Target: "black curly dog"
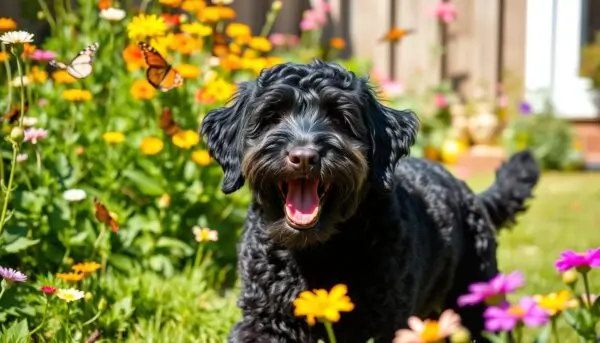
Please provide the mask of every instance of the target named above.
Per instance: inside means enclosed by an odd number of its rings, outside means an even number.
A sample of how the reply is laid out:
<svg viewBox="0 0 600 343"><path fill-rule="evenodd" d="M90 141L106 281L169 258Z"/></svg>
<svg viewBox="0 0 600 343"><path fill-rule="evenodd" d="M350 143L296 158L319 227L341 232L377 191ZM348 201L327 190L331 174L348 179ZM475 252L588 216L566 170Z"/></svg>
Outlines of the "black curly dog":
<svg viewBox="0 0 600 343"><path fill-rule="evenodd" d="M224 170L223 193L233 193L248 181L253 197L239 250L239 270L242 286L239 302L244 317L232 329L228 342L314 342L326 336L322 325L309 327L303 318L294 318L292 302L302 290L329 289L337 283L346 284L355 307L333 326L339 342L365 342L373 336L376 342L390 343L397 329L405 327L410 314L425 317L437 315L441 309L453 308L462 316L464 325L480 340L479 332L483 329L482 306L457 308L456 300L472 282L488 280L498 273L496 257L496 230L514 221L539 178L539 170L530 153L522 152L515 155L498 170L495 184L482 194L475 194L461 181L457 180L440 165L422 159L406 158L418 132L418 120L412 112L395 110L379 103L367 81L335 64L316 61L309 64L282 64L263 71L257 80L240 84L235 100L230 107L215 109L206 115L201 128L210 152Z"/></svg>

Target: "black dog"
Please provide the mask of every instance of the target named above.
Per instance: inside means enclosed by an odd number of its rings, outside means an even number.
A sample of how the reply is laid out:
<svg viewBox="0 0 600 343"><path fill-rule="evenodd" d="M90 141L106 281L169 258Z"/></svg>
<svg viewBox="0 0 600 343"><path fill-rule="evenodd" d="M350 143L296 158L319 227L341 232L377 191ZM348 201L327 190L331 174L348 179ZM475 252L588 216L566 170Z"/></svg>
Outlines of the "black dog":
<svg viewBox="0 0 600 343"><path fill-rule="evenodd" d="M337 65L318 61L307 65L287 63L263 71L256 81L240 84L234 104L229 107L216 109L207 114L201 128L210 152L224 170L223 193L235 192L247 180L253 192L253 201L249 210L239 253L239 271L242 283L239 305L243 311L243 319L231 330L229 342L314 342L325 335L321 324L310 328L304 320L293 316L293 301L302 290L333 287L337 283L347 284L355 309L342 315L341 321L334 326L339 342L366 342L371 336L378 342L390 343L396 330L405 327L409 315L430 316L445 308L456 308L456 300L472 282L488 280L498 273L496 258L496 229L513 222L517 213L524 210L524 205L539 177L538 167L528 151L517 154L497 172L496 183L484 193L476 195L439 165L425 160L406 158L418 130L418 121L412 112L395 110L380 104L366 81ZM477 340L483 327L482 305L457 310Z"/></svg>

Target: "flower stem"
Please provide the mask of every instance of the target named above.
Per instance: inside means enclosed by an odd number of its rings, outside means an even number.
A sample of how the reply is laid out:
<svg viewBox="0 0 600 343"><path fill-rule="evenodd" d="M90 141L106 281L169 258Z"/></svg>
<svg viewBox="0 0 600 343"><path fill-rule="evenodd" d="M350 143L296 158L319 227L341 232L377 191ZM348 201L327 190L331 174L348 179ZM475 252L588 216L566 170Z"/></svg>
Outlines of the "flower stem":
<svg viewBox="0 0 600 343"><path fill-rule="evenodd" d="M552 316L551 318L551 322L552 334L554 338L555 343L559 343L560 341L560 339L558 333L556 320L556 316Z"/></svg>
<svg viewBox="0 0 600 343"><path fill-rule="evenodd" d="M325 320L324 325L326 329L329 341L329 343L336 343L336 338L333 330L332 323L328 321L326 321Z"/></svg>
<svg viewBox="0 0 600 343"><path fill-rule="evenodd" d="M65 331L65 336L68 337L68 342L70 342L72 341L70 331L69 325L70 307L70 303L67 302L67 311L66 316L64 329Z"/></svg>
<svg viewBox="0 0 600 343"><path fill-rule="evenodd" d="M11 85L12 78L10 64L9 60L7 59L4 63L5 68L7 75L8 92L7 93L7 101L6 105L7 107L6 112L9 112L11 108L12 98L12 83ZM3 53L6 53L6 49L4 44L3 43L1 48Z"/></svg>
<svg viewBox="0 0 600 343"><path fill-rule="evenodd" d="M520 343L522 340L522 324L518 323L515 329L515 334L516 338L515 342L517 343Z"/></svg>
<svg viewBox="0 0 600 343"><path fill-rule="evenodd" d="M280 6L278 7L272 6L268 13L267 14L266 21L260 33L260 36L265 37L269 34L273 26L278 14L280 10Z"/></svg>
<svg viewBox="0 0 600 343"><path fill-rule="evenodd" d="M585 302L585 306L590 310L591 310L592 306L590 289L589 284L588 276L586 275L588 274L587 272L583 272L582 275L584 283L585 292L585 296L586 298L584 302Z"/></svg>
<svg viewBox="0 0 600 343"><path fill-rule="evenodd" d="M1 299L5 292L7 287L4 287L4 284L0 292L0 299Z"/></svg>
<svg viewBox="0 0 600 343"><path fill-rule="evenodd" d="M197 268L200 263L203 253L203 246L200 242L198 245L198 247L196 253L196 254L193 267L196 268Z"/></svg>
<svg viewBox="0 0 600 343"><path fill-rule="evenodd" d="M29 333L30 337L33 337L33 334L40 330L43 326L44 326L47 315L47 313L49 306L49 300L47 296L46 297L46 302L43 314L42 322L33 330Z"/></svg>
<svg viewBox="0 0 600 343"><path fill-rule="evenodd" d="M45 17L47 20L53 34L56 33L56 23L47 5L44 0L38 0L39 5L43 12Z"/></svg>

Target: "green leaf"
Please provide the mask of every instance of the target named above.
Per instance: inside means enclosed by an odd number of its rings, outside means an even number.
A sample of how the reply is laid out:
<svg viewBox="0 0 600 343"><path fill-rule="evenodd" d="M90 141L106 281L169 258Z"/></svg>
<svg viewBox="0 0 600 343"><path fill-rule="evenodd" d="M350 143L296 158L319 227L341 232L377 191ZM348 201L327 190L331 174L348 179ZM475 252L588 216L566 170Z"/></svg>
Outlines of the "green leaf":
<svg viewBox="0 0 600 343"><path fill-rule="evenodd" d="M33 240L25 237L19 237L14 241L4 246L3 249L6 253L16 253L20 251L24 250L39 243L41 241L38 239Z"/></svg>
<svg viewBox="0 0 600 343"><path fill-rule="evenodd" d="M171 254L178 256L189 256L195 251L189 245L182 241L174 238L164 237L160 237L156 244L156 248L164 248L168 249Z"/></svg>
<svg viewBox="0 0 600 343"><path fill-rule="evenodd" d="M552 328L551 324L546 324L548 325L545 325L536 338L534 343L544 343L548 342L552 331L551 328Z"/></svg>
<svg viewBox="0 0 600 343"><path fill-rule="evenodd" d="M29 330L27 320L23 318L23 320L14 323L7 329L3 333L1 338L2 342L19 343L28 343Z"/></svg>
<svg viewBox="0 0 600 343"><path fill-rule="evenodd" d="M595 319L599 319L600 315L600 297L598 297L592 306L591 311L592 314Z"/></svg>
<svg viewBox="0 0 600 343"><path fill-rule="evenodd" d="M162 186L161 186L157 180L152 178L141 172L132 170L123 170L123 176L131 180L138 188L143 194L154 196L158 196L166 193Z"/></svg>
<svg viewBox="0 0 600 343"><path fill-rule="evenodd" d="M504 343L505 341L502 336L493 334L488 332L482 332L482 336L488 339L490 342L495 343Z"/></svg>

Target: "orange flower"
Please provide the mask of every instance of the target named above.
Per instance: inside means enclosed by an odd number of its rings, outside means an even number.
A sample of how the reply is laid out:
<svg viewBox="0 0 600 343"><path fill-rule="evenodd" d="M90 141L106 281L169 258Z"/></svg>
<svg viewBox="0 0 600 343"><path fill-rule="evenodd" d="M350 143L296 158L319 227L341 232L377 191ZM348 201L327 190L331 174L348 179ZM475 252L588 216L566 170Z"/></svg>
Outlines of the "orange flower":
<svg viewBox="0 0 600 343"><path fill-rule="evenodd" d="M182 0L159 0L159 3L164 4L162 5L173 7L177 7L181 5Z"/></svg>
<svg viewBox="0 0 600 343"><path fill-rule="evenodd" d="M190 36L185 34L175 34L174 38L169 47L174 50L179 51L180 53L189 55L197 51L201 50L202 46L201 41Z"/></svg>
<svg viewBox="0 0 600 343"><path fill-rule="evenodd" d="M137 45L133 43L127 46L122 52L122 56L127 65L127 68L130 72L146 66L145 60L143 54Z"/></svg>
<svg viewBox="0 0 600 343"><path fill-rule="evenodd" d="M234 23L229 23L226 28L225 33L229 36L233 38L244 37L248 37L252 35L250 27L248 25L236 22L232 22Z"/></svg>
<svg viewBox="0 0 600 343"><path fill-rule="evenodd" d="M220 19L225 20L232 20L236 18L236 13L233 9L229 7L225 7L219 6L218 9Z"/></svg>
<svg viewBox="0 0 600 343"><path fill-rule="evenodd" d="M48 75L46 71L37 66L33 66L30 71L29 76L29 78L32 82L41 84L47 81Z"/></svg>
<svg viewBox="0 0 600 343"><path fill-rule="evenodd" d="M17 24L13 19L5 17L1 17L0 20L0 31L8 31L16 29L17 25Z"/></svg>
<svg viewBox="0 0 600 343"><path fill-rule="evenodd" d="M183 78L192 79L197 78L199 77L201 73L200 68L194 65L190 64L179 64L175 69L181 74Z"/></svg>
<svg viewBox="0 0 600 343"><path fill-rule="evenodd" d="M105 10L111 7L111 1L109 0L100 0L98 3L98 9L101 10Z"/></svg>
<svg viewBox="0 0 600 343"><path fill-rule="evenodd" d="M227 70L233 70L240 69L242 65L240 57L236 55L232 54L228 54L223 57L219 61L221 67Z"/></svg>
<svg viewBox="0 0 600 343"><path fill-rule="evenodd" d="M63 70L58 70L52 73L52 77L56 83L63 84L69 84L77 82L77 79L70 75L67 71Z"/></svg>
<svg viewBox="0 0 600 343"><path fill-rule="evenodd" d="M221 20L230 20L235 18L236 14L234 10L229 7L215 6L206 6L199 14L199 19L204 22L217 22Z"/></svg>
<svg viewBox="0 0 600 343"><path fill-rule="evenodd" d="M188 12L197 13L201 11L206 7L205 0L183 0L181 7L184 10Z"/></svg>
<svg viewBox="0 0 600 343"><path fill-rule="evenodd" d="M8 60L9 60L10 56L8 53L4 52L0 52L0 62L4 62Z"/></svg>
<svg viewBox="0 0 600 343"><path fill-rule="evenodd" d="M22 56L23 58L27 58L38 48L34 45L29 43L25 43L24 46Z"/></svg>
<svg viewBox="0 0 600 343"><path fill-rule="evenodd" d="M254 37L250 40L249 45L252 49L263 52L269 52L272 48L272 44L267 38L259 36L258 37Z"/></svg>
<svg viewBox="0 0 600 343"><path fill-rule="evenodd" d="M167 25L172 27L174 26L178 26L180 23L180 15L178 14L170 14L164 13L160 15L163 19L167 24Z"/></svg>
<svg viewBox="0 0 600 343"><path fill-rule="evenodd" d="M195 98L196 102L206 105L209 105L214 103L215 101L215 97L211 94L204 88L199 90L196 93Z"/></svg>
<svg viewBox="0 0 600 343"><path fill-rule="evenodd" d="M193 152L192 151L191 157L194 162L201 166L206 166L210 165L211 161L211 158L208 151L206 150L197 150Z"/></svg>
<svg viewBox="0 0 600 343"><path fill-rule="evenodd" d="M330 41L330 46L335 49L340 50L344 49L346 46L346 42L343 38L337 37L332 37Z"/></svg>
<svg viewBox="0 0 600 343"><path fill-rule="evenodd" d="M56 277L64 281L71 282L81 281L84 277L84 274L82 273L76 273L70 272L68 273L58 273L57 272Z"/></svg>
<svg viewBox="0 0 600 343"><path fill-rule="evenodd" d="M146 79L139 79L141 80L136 80L133 84L131 88L130 93L133 98L137 100L148 100L153 98L156 94L156 90L153 86L148 83Z"/></svg>
<svg viewBox="0 0 600 343"><path fill-rule="evenodd" d="M80 273L84 275L88 275L91 274L102 267L101 266L100 264L96 262L82 262L84 263L79 263L71 267L73 268L71 269L78 273Z"/></svg>

